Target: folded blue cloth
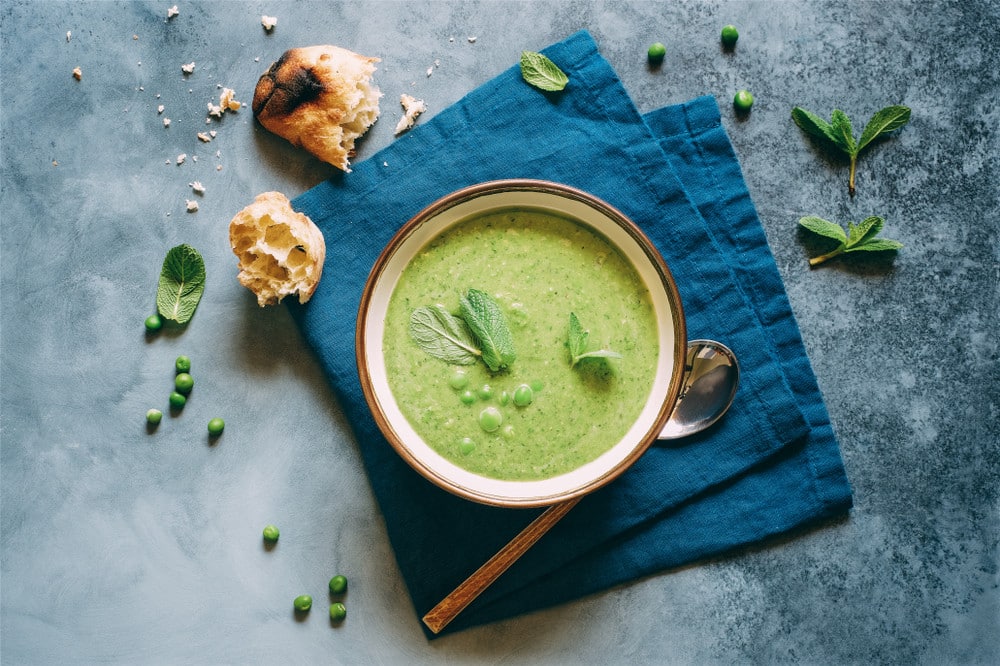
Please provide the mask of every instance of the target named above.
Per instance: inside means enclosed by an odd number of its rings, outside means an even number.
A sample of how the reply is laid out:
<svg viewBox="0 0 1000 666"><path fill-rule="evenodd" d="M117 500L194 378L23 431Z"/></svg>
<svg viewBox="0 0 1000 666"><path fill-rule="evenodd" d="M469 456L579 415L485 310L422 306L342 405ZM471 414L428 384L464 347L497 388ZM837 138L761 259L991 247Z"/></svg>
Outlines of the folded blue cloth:
<svg viewBox="0 0 1000 666"><path fill-rule="evenodd" d="M398 456L378 431L361 393L354 353L356 314L364 282L381 249L404 222L433 201L463 186L502 178L535 178L560 182L588 191L623 211L644 230L663 255L679 286L690 338L707 337L724 341L740 358L741 382L733 407L720 422L700 435L652 446L622 477L587 497L445 630L452 631L552 605L662 570L714 556L848 511L851 493L832 428L765 237L713 99L708 96L641 116L588 33L579 32L543 51L570 77L565 91L546 94L524 83L517 66L491 80L365 161L294 199L293 206L317 222L328 243L323 278L310 303L290 307L352 426L400 568L420 617L539 514L539 510L512 510L480 505L444 492L418 475Z"/></svg>

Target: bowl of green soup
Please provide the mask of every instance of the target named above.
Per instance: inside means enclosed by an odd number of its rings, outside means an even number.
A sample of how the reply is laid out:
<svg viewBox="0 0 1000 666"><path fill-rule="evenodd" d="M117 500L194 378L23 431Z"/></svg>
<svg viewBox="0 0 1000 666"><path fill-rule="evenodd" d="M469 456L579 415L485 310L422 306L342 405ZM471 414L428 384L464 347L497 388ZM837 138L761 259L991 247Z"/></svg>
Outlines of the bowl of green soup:
<svg viewBox="0 0 1000 666"><path fill-rule="evenodd" d="M613 480L639 458L660 433L678 397L684 368L686 332L678 289L662 257L641 230L620 211L588 193L561 184L531 180L503 180L466 187L429 205L400 228L376 261L362 294L356 334L356 352L362 390L379 429L402 458L432 483L467 499L498 506L531 507L553 504L589 493Z"/></svg>

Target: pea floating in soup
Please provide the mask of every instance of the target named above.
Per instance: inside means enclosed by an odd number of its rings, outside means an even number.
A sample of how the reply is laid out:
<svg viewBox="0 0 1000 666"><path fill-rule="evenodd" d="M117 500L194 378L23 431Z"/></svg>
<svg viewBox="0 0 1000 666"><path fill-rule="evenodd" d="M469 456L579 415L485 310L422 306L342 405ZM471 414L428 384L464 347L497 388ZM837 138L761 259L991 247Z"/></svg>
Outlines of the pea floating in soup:
<svg viewBox="0 0 1000 666"><path fill-rule="evenodd" d="M491 478L518 481L546 479L576 469L613 447L633 425L652 390L658 356L657 323L649 292L633 266L602 235L572 220L542 210L508 209L477 216L454 226L424 246L403 271L388 303L383 344L387 375L394 398L412 427L431 448L463 469ZM513 343L506 366L493 371L479 357L445 360L429 353L410 335L411 315L422 308L435 307L442 318L457 317L467 293L481 293L498 307ZM590 346L614 352L573 362L568 342L571 312L587 330Z"/></svg>

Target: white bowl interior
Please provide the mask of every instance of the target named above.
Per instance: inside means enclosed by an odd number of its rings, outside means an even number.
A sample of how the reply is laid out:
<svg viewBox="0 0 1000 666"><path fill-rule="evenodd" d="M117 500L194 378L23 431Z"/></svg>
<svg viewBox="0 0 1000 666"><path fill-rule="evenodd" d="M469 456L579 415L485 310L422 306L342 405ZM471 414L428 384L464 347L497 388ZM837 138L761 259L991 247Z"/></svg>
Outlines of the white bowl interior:
<svg viewBox="0 0 1000 666"><path fill-rule="evenodd" d="M492 504L534 506L552 503L579 493L618 472L622 464L635 454L637 448L648 444L661 427L673 377L682 369L675 366L677 335L675 323L682 320L673 309L673 301L656 266L638 240L613 218L585 201L541 190L505 190L485 193L437 212L415 226L389 256L374 284L363 324L365 359L372 388L380 410L396 438L394 445L403 447L418 470L440 485L469 498ZM653 388L638 418L617 444L593 461L567 473L543 480L511 481L489 478L464 470L446 459L428 446L412 427L400 409L388 384L382 349L385 317L390 297L400 275L412 257L425 245L450 227L468 218L511 207L538 209L571 218L592 228L609 239L632 264L650 291L658 324L660 350Z"/></svg>

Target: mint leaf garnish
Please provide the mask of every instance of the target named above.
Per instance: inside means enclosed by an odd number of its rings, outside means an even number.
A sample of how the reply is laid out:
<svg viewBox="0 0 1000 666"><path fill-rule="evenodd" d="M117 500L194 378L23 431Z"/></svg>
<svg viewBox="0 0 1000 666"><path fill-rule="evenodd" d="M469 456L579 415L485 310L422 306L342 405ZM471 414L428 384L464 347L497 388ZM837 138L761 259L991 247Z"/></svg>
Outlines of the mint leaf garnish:
<svg viewBox="0 0 1000 666"><path fill-rule="evenodd" d="M469 289L467 293L460 301L460 314L479 344L483 360L493 373L510 366L516 358L512 337L508 324L498 304L487 293L474 289Z"/></svg>
<svg viewBox="0 0 1000 666"><path fill-rule="evenodd" d="M463 320L449 312L441 305L417 308L411 315L409 329L410 335L425 352L449 363L468 365L475 363L482 354Z"/></svg>
<svg viewBox="0 0 1000 666"><path fill-rule="evenodd" d="M806 133L835 148L844 153L850 159L849 182L849 193L852 197L855 192L855 178L857 161L861 152L877 138L901 127L910 121L911 109L901 105L892 105L882 109L875 114L866 125L859 140L855 140L850 119L843 111L836 109L832 112L830 122L800 107L794 107L791 112L792 120Z"/></svg>
<svg viewBox="0 0 1000 666"><path fill-rule="evenodd" d="M205 266L202 256L191 245L183 244L171 249L165 257L159 278L156 301L158 311L161 316L184 325L192 318L204 291L206 275Z"/></svg>
<svg viewBox="0 0 1000 666"><path fill-rule="evenodd" d="M838 224L813 216L807 216L799 219L799 224L812 232L837 241L838 245L834 250L808 260L811 266L815 266L843 253L858 251L893 251L901 249L903 245L897 241L877 237L884 225L884 219L877 216L871 216L856 224L849 222L846 234Z"/></svg>
<svg viewBox="0 0 1000 666"><path fill-rule="evenodd" d="M588 350L589 332L583 328L577 316L571 312L569 316L569 328L567 345L571 356L571 367L575 367L579 361L588 358L622 358L621 354L613 351L604 349L594 350Z"/></svg>
<svg viewBox="0 0 1000 666"><path fill-rule="evenodd" d="M522 76L526 82L535 87L545 91L559 91L564 89L568 82L568 76L546 56L540 53L528 51L521 51L520 66Z"/></svg>

